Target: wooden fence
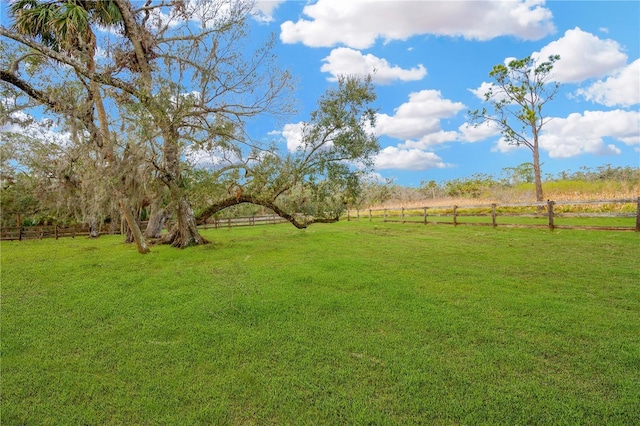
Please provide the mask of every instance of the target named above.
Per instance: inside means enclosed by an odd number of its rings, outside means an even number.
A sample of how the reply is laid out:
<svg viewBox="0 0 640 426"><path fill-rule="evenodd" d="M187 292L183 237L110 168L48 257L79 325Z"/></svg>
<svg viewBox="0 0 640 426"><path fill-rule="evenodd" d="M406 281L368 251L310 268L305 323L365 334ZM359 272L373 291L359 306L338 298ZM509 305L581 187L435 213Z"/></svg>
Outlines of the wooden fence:
<svg viewBox="0 0 640 426"><path fill-rule="evenodd" d="M203 224L199 226L204 229L214 228L214 229L244 226L249 226L264 225L284 223L288 222L287 220L275 214L270 215L229 218L216 218L207 221Z"/></svg>
<svg viewBox="0 0 640 426"><path fill-rule="evenodd" d="M1 240L17 240L30 239L57 238L64 237L89 236L91 231L88 225L74 225L70 226L52 225L43 225L41 226L2 227L0 231L0 236Z"/></svg>
<svg viewBox="0 0 640 426"><path fill-rule="evenodd" d="M63 237L90 236L91 230L88 225L73 225L69 226L55 225L35 225L37 226L4 227L0 228L0 240L19 240L34 239L53 238L57 239ZM198 227L204 229L245 226L249 226L275 224L287 222L286 220L274 214L268 215L231 218L219 218L211 219ZM121 229L109 231L107 228L96 231L96 235L113 234L121 234ZM141 227L143 231L146 226L146 222L142 222Z"/></svg>
<svg viewBox="0 0 640 426"><path fill-rule="evenodd" d="M407 223L488 226L541 227L552 229L588 229L611 230L632 230L640 232L640 197L637 199L623 199L580 201L549 201L545 203L521 204L489 204L465 206L432 206L405 208L384 208L361 210L347 210L346 220L362 220ZM14 240L90 236L91 230L88 225L64 226L60 225L38 226L4 227L0 228L0 240ZM270 215L229 218L214 218L199 226L202 229L212 229L285 223L286 220L275 214ZM603 224L578 224L569 222L579 220L594 221L600 219ZM101 229L98 234L120 233L120 230ZM605 211L593 212L588 206L601 205L600 209ZM611 225L611 220L625 221L624 225ZM629 204L636 205L633 209L628 208L623 211L622 206Z"/></svg>
<svg viewBox="0 0 640 426"><path fill-rule="evenodd" d="M360 210L348 210L346 220L362 220L407 223L463 225L488 226L543 227L551 229L587 229L610 230L629 230L640 232L640 196L636 199L621 199L578 201L548 201L544 203L520 204L486 204L462 206L448 206L384 208ZM622 207L629 204L633 205L624 209ZM623 222L623 224L612 224L612 222ZM597 209L592 208L597 205L601 207Z"/></svg>

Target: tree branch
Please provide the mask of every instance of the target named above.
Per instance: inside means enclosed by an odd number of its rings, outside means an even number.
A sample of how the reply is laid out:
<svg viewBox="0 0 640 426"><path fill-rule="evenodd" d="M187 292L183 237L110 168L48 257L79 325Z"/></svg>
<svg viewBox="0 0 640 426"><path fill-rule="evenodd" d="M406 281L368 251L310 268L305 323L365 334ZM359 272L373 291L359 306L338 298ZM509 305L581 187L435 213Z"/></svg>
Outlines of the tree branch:
<svg viewBox="0 0 640 426"><path fill-rule="evenodd" d="M52 59L62 64L70 66L80 75L93 81L120 89L142 100L146 100L147 95L142 94L131 85L119 79L107 74L92 72L88 71L85 65L61 53L56 51L21 34L10 31L0 25L0 35L9 38L35 50Z"/></svg>
<svg viewBox="0 0 640 426"><path fill-rule="evenodd" d="M250 195L242 195L240 196L232 196L226 199L220 201L210 206L198 215L196 219L198 224L202 224L215 213L235 205L246 203L254 204L269 208L276 214L286 220L299 229L304 229L314 223L330 223L339 221L339 217L324 219L315 219L308 221L300 222L293 215L286 212L274 203L274 202Z"/></svg>

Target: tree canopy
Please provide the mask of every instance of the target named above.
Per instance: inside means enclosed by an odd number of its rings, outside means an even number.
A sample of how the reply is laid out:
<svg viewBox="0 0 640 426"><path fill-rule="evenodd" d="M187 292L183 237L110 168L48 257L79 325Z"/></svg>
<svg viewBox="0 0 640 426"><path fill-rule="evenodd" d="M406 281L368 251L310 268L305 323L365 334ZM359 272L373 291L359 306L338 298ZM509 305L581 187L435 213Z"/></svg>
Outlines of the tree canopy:
<svg viewBox="0 0 640 426"><path fill-rule="evenodd" d="M360 177L372 166L374 157L379 149L377 139L369 130L375 125L375 111L369 105L377 98L370 78L362 79L351 75L338 78L338 87L328 89L318 102L318 108L310 114L310 120L303 124L301 139L293 152L282 153L275 147L267 151L254 150L248 161L229 166L213 172L219 176L218 180L228 182L228 193L212 203L200 213L199 220L205 220L213 214L229 206L248 202L268 207L285 217L297 227L304 227L315 221L336 218L350 199L355 196L360 187ZM298 217L289 212L296 212Z"/></svg>
<svg viewBox="0 0 640 426"><path fill-rule="evenodd" d="M273 55L274 36L256 47L248 42L252 2L231 0L176 2L83 1L73 0L56 1L20 0L11 5L12 28L0 27L3 58L0 68L1 89L7 100L3 106L3 123L25 113L55 118L58 130L70 136L59 151L67 153L75 147L80 159L74 161L74 179L118 202L119 208L141 252L148 250L138 224L142 209L154 219L171 216L173 225L162 240L179 248L207 242L199 234L192 199L206 200L198 219L202 220L219 208L241 202L256 202L293 219L303 213L305 220L291 220L296 226L337 213L340 205L357 186L358 171L370 165L378 146L374 137L366 131L376 117L368 105L376 98L370 79L343 78L319 100L319 106L305 125L299 150L290 153L251 139L245 128L254 118L264 116L286 116L292 112L294 80ZM197 187L210 195L194 194L189 154L204 150L224 159L205 172L209 188ZM114 212L89 213L102 209L96 200L93 207L84 209L97 220ZM147 236L159 236L157 232L147 232Z"/></svg>

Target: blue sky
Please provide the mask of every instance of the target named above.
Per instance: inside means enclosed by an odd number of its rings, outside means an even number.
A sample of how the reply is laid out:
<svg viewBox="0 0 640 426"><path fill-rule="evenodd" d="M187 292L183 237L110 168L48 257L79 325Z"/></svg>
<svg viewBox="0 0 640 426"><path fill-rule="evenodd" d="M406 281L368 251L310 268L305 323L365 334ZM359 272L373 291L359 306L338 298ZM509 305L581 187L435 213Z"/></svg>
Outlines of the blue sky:
<svg viewBox="0 0 640 426"><path fill-rule="evenodd" d="M502 169L532 161L531 151L506 145L495 129L483 128L475 131L467 126L468 111L483 107L480 96L485 92L492 67L510 58L561 56L554 69L554 80L562 84L556 99L546 105L546 115L554 118L544 127L540 142L543 175L576 170L583 166L593 168L603 165L640 167L640 1L554 1L532 0L482 1L324 0L306 1L256 0L251 35L256 43L273 33L277 40L275 51L283 68L289 69L297 81L298 113L277 123L270 119L252 119L247 125L249 134L267 145L274 141L284 149L297 146L301 127L326 89L335 85L335 76L342 74L367 74L373 72L377 95L378 124L375 130L381 144L373 178L390 179L401 185L418 187L422 181L443 181L481 173L500 177ZM8 22L2 9L3 25Z"/></svg>
<svg viewBox="0 0 640 426"><path fill-rule="evenodd" d="M510 58L558 54L562 57L555 67L554 80L562 84L561 90L545 112L554 119L546 126L541 139L541 158L543 174L610 164L614 166L640 167L640 2L636 1L406 1L366 1L318 0L313 2L295 1L257 1L253 33L258 38L274 32L278 38L277 52L283 66L290 69L298 81L299 114L273 129L256 123L252 133L258 137L294 144L299 131L299 123L306 120L316 101L337 75L367 73L374 69L379 115L376 130L383 148L375 164L378 178L392 178L400 185L418 186L421 181L441 181L482 173L499 176L502 169L531 161L531 150L505 145L496 131L473 132L465 127L468 110L482 107L482 102L477 95L490 80L488 74L493 66Z"/></svg>

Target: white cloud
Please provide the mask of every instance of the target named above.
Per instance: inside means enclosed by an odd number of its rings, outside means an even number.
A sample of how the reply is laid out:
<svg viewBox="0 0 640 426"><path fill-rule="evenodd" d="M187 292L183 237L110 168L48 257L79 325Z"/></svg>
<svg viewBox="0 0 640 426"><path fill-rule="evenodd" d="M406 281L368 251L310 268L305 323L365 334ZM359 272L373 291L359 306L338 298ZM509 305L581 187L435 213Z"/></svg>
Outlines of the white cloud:
<svg viewBox="0 0 640 426"><path fill-rule="evenodd" d="M640 148L640 112L618 110L609 111L586 111L582 114L574 113L565 118L555 117L545 125L539 139L540 149L548 152L551 158L565 158L577 156L582 154L605 155L617 155L622 152L615 144L607 143L604 139L612 139ZM492 150L504 153L519 149L527 149L524 145L517 146L508 143L504 138L500 138Z"/></svg>
<svg viewBox="0 0 640 426"><path fill-rule="evenodd" d="M391 84L394 80L407 81L414 81L422 79L427 73L426 68L421 64L416 67L409 69L404 69L398 66L391 66L387 60L377 57L371 54L364 55L359 51L348 48L341 47L332 50L329 56L323 59L324 63L321 68L321 72L329 72L333 77L329 80L333 81L337 80L337 76L343 74L365 76L371 74L374 82L381 84Z"/></svg>
<svg viewBox="0 0 640 426"><path fill-rule="evenodd" d="M493 152L507 153L518 149L529 149L525 147L527 146L521 145L517 145L508 143L505 138L501 137L496 143L494 147L490 150Z"/></svg>
<svg viewBox="0 0 640 426"><path fill-rule="evenodd" d="M285 125L282 130L281 135L286 139L287 148L289 152L295 152L303 148L302 139L305 122L299 122L297 123L290 123Z"/></svg>
<svg viewBox="0 0 640 426"><path fill-rule="evenodd" d="M304 7L303 14L312 19L300 19L296 22L288 21L281 25L281 40L285 43L295 43L299 42L312 47L326 47L342 44L354 48L363 49L372 46L379 37L386 41L397 40L405 40L414 35L429 34L448 36L461 36L466 39L487 40L500 36L510 35L529 40L536 40L554 31L551 11L545 8L543 0L490 1L369 1L320 0Z"/></svg>
<svg viewBox="0 0 640 426"><path fill-rule="evenodd" d="M480 141L499 134L500 131L496 124L492 122L484 122L475 126L465 123L459 127L460 135L461 133L460 139L467 142L475 142Z"/></svg>
<svg viewBox="0 0 640 426"><path fill-rule="evenodd" d="M560 60L555 63L552 73L552 80L562 83L578 83L591 78L602 77L613 71L618 70L626 64L627 55L623 53L619 44L612 40L603 40L577 27L571 30L566 31L564 36L557 40L550 43L537 52L532 53L532 58L538 62L546 61L550 55L560 55ZM635 86L638 87L638 69L627 70L619 76L620 81L609 81L590 90L581 90L577 92L590 100L600 102L606 99L609 103L604 105L611 106L616 104L625 105L632 105L629 100L640 96L640 89L630 93L623 93L622 89L635 81ZM494 87L494 83L484 82L476 89L468 89L480 100L485 100L485 95ZM498 90L494 100L503 100L505 96L499 96L502 91ZM505 65L515 58L510 57L505 59ZM625 100L616 101L621 98Z"/></svg>
<svg viewBox="0 0 640 426"><path fill-rule="evenodd" d="M419 148L387 147L379 152L375 160L375 170L390 169L413 170L422 170L449 167L435 154L430 152L426 152ZM268 134L283 136L286 141L288 152L295 152L303 147L301 142L305 122L294 123L286 124L282 131L273 131ZM377 175L381 181L381 177Z"/></svg>
<svg viewBox="0 0 640 426"><path fill-rule="evenodd" d="M622 153L614 144L606 144L604 138L616 139L630 146L640 145L640 112L634 111L612 110L614 111L585 111L584 114L574 113L565 118L555 118L546 125L540 137L540 147L548 152L552 158L565 158L587 153L598 155L614 155Z"/></svg>
<svg viewBox="0 0 640 426"><path fill-rule="evenodd" d="M188 15L188 20L201 25L206 28L212 28L228 19L232 17L237 10L248 11L247 7L252 7L249 13L255 20L264 23L269 23L274 20L273 15L274 11L286 0L256 0L252 4L252 0L187 0L184 4L184 10L167 6L153 9L149 12L150 18L147 22L147 26L154 29L167 27L174 28L188 24L183 17ZM110 29L102 29L105 31Z"/></svg>
<svg viewBox="0 0 640 426"><path fill-rule="evenodd" d="M444 168L448 166L435 154L431 152L426 152L419 149L400 149L396 147L385 147L378 155L375 162L377 170L388 169L417 170L425 170L435 168Z"/></svg>
<svg viewBox="0 0 640 426"><path fill-rule="evenodd" d="M256 0L253 9L253 18L260 22L267 23L274 21L273 15L274 11L286 0Z"/></svg>
<svg viewBox="0 0 640 426"><path fill-rule="evenodd" d="M304 122L299 122L297 123L291 123L285 124L282 130L269 132L270 135L278 135L284 137L285 141L286 141L287 151L293 153L309 148L303 144L303 139L306 123ZM327 142L322 149L327 149L333 146L332 142Z"/></svg>
<svg viewBox="0 0 640 426"><path fill-rule="evenodd" d="M191 146L187 146L185 149L185 159L188 163L194 167L202 169L210 169L215 167L223 162L223 158L207 150L203 149L197 149Z"/></svg>
<svg viewBox="0 0 640 426"><path fill-rule="evenodd" d="M637 60L625 67L618 70L605 80L596 82L586 89L579 89L576 93L582 96L587 100L610 107L618 105L628 107L640 103L640 59Z"/></svg>
<svg viewBox="0 0 640 426"><path fill-rule="evenodd" d="M235 165L246 162L237 151L230 149L226 149L219 147L206 148L201 146L187 145L185 148L185 153L186 161L196 168L209 169L214 169L222 166Z"/></svg>
<svg viewBox="0 0 640 426"><path fill-rule="evenodd" d="M592 34L584 31L578 27L566 31L563 37L550 43L537 52L533 53L532 57L537 60L545 60L551 55L560 55L560 59L553 67L553 80L562 83L576 83L592 78L602 77L626 64L627 55L623 53L621 47L616 41L609 39L603 40Z"/></svg>
<svg viewBox="0 0 640 426"><path fill-rule="evenodd" d="M412 140L408 140L397 146L400 148L423 149L448 142L451 142L459 140L460 136L458 132L454 131L441 131L436 132L428 134L416 141Z"/></svg>
<svg viewBox="0 0 640 426"><path fill-rule="evenodd" d="M378 114L375 131L376 135L386 135L394 138L419 140L427 136L441 131L440 124L441 119L455 116L458 112L466 107L461 103L442 98L439 90L423 90L409 94L409 101L397 108L394 115Z"/></svg>
<svg viewBox="0 0 640 426"><path fill-rule="evenodd" d="M68 131L62 129L55 124L54 121L48 118L38 118L19 110L8 113L7 119L0 127L0 140L12 134L21 135L28 139L32 139L39 143L55 145L62 148L71 146L72 142L72 134ZM0 101L5 106L10 106L13 99L5 98Z"/></svg>
<svg viewBox="0 0 640 426"><path fill-rule="evenodd" d="M487 82L483 82L477 89L467 89L471 92L479 99L483 101L485 101L485 95L494 88L495 84Z"/></svg>
<svg viewBox="0 0 640 426"><path fill-rule="evenodd" d="M488 82L484 82L476 89L467 89L472 93L479 99L484 102L486 98L486 94L491 93L490 99L497 102L509 99L505 91L493 83ZM507 58L507 62L513 59L515 58Z"/></svg>

